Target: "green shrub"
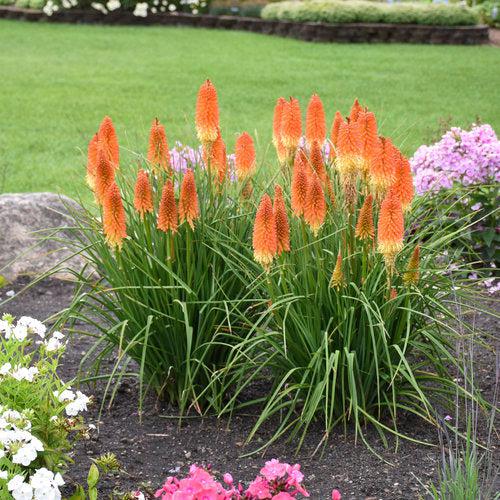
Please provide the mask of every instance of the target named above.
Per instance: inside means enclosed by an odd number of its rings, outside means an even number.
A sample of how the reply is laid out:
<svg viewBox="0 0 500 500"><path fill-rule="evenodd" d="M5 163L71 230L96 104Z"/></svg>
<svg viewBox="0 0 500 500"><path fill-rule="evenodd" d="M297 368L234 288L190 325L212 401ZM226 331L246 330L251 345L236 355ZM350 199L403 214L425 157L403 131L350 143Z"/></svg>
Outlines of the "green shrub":
<svg viewBox="0 0 500 500"><path fill-rule="evenodd" d="M482 23L486 24L492 27L500 27L500 2L497 0L490 0L477 5L474 9L478 14L480 18Z"/></svg>
<svg viewBox="0 0 500 500"><path fill-rule="evenodd" d="M441 25L447 26L460 25L472 25L478 23L478 14L471 9L455 5L441 5L409 2L394 4L386 4L359 0L348 2L333 0L313 0L309 1L288 1L267 5L262 11L261 16L265 19L285 20L303 22L349 23L360 22L402 24Z"/></svg>
<svg viewBox="0 0 500 500"><path fill-rule="evenodd" d="M13 5L15 4L15 0L0 0L0 5Z"/></svg>

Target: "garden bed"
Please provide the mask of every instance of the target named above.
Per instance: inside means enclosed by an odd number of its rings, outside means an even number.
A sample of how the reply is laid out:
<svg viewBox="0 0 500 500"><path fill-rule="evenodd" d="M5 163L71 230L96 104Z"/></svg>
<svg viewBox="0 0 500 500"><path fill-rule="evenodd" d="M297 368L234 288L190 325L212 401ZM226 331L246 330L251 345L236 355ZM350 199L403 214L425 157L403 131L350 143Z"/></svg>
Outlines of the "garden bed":
<svg viewBox="0 0 500 500"><path fill-rule="evenodd" d="M127 381L120 387L115 404L98 419L99 407L104 384L85 388L87 393L96 395L96 402L86 417L87 422L99 424L99 433L77 445L73 465L65 476L67 483L84 482L92 459L106 452L116 453L126 472L104 480L98 490L103 497L116 489L126 492L149 483L154 490L166 477L178 471L185 473L190 463L211 464L216 471L225 472L229 470L241 478L249 481L257 474L264 460L274 457L292 462L300 462L306 476L305 480L312 498L318 500L329 498L332 487L340 488L344 498L379 498L390 499L415 498L424 492L420 481L436 480L440 456L439 448L421 445L404 440L400 441L399 449L395 453L393 441L389 449L385 449L374 431L367 430L368 441L387 463L379 459L360 442L356 446L354 432L332 436L323 453L312 455L322 437L322 428L310 429L306 443L298 455L294 455L294 446L283 442L272 445L265 456L240 457L253 448L242 446L256 418L256 413L235 416L231 422L223 419L193 417L188 419L179 428L175 409L161 404L151 397L145 402L142 423L139 421L137 396L138 390L133 381ZM15 315L29 314L43 319L68 306L73 287L71 283L54 280L46 280L3 307ZM477 381L487 399L491 401L495 383L495 354L487 350L478 348L476 355ZM64 381L74 377L83 354L94 342L90 337L74 336L67 350L59 373ZM419 420L409 417L402 420L399 430L414 438L438 445L437 430ZM494 318L484 315L476 318L476 325L486 332L495 333ZM272 426L266 426L257 435L254 445L262 444L272 436ZM1 298L11 289L17 292L30 281L23 277L4 289ZM110 359L108 369L114 363Z"/></svg>
<svg viewBox="0 0 500 500"><path fill-rule="evenodd" d="M488 26L439 26L400 24L373 24L367 23L333 24L310 22L294 22L235 16L196 15L188 14L151 14L146 17L138 17L127 11L114 11L105 15L96 10L82 10L74 9L55 12L49 17L41 11L2 5L0 9L0 18L35 21L121 25L152 25L183 26L241 30L288 37L306 41L321 42L377 43L382 42L448 44L481 44L488 43Z"/></svg>

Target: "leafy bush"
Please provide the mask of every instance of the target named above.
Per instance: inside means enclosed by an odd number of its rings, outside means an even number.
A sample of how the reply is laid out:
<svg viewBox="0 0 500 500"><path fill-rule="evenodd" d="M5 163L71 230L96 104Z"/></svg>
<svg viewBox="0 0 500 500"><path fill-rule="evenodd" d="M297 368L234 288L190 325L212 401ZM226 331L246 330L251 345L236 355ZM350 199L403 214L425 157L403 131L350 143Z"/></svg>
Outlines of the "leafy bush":
<svg viewBox="0 0 500 500"><path fill-rule="evenodd" d="M102 217L96 216L94 206L74 215L81 229L79 251L84 253L90 267L96 270L101 279L97 280L83 273L78 277L82 284L81 293L75 297L72 316L96 327L102 336L96 347L107 345L97 357L96 369L101 358L118 346L119 354L112 376L120 376L128 370L128 363L120 365L121 361L132 358L140 365L141 390L151 388L160 395L179 405L182 411L192 405L199 410L212 395L207 395L201 402L197 396L210 381L212 371L224 366L239 331L248 325L244 315L252 295L252 287L246 283L228 256L240 261L251 260L251 253L245 245L249 229L246 214L249 208L241 198L243 185L230 182L223 142L219 134L209 156L205 155L206 163L202 162L200 150L168 150L163 127L156 120L152 127L148 160L136 155L144 170L138 171L136 166L115 169L119 160L111 166L102 153L108 132L114 134L112 122L107 117L89 147L89 167L95 174L89 174L89 182L95 190ZM113 201L119 209L121 205L119 190L114 181L118 182L124 198L124 208L119 212L120 226L115 228L103 194L112 184L116 190ZM104 190L99 191L101 172L108 168L109 178ZM195 213L190 215L182 212L187 203ZM93 157L92 147L99 147L99 160ZM138 211L143 195L148 207Z"/></svg>
<svg viewBox="0 0 500 500"><path fill-rule="evenodd" d="M87 430L78 414L86 410L89 399L79 391L73 392L69 386L60 380L56 372L59 360L64 348L62 341L64 336L58 331L48 335L45 327L41 322L28 317L22 317L16 322L12 316L4 315L0 321L0 492L1 498L33 498L60 498L59 488L64 482L61 473L70 460L69 453L73 440L86 434Z"/></svg>
<svg viewBox="0 0 500 500"><path fill-rule="evenodd" d="M287 1L266 5L261 14L264 19L284 20L300 22L353 23L359 22L378 23L405 24L440 25L448 26L461 25L473 25L478 23L478 15L471 9L456 5L431 4L406 2L402 3L388 4L358 0L350 2L346 2L334 0L313 0L309 1Z"/></svg>
<svg viewBox="0 0 500 500"><path fill-rule="evenodd" d="M419 194L430 192L430 200L434 200L436 211L441 208L443 197L450 199L450 191L459 203L454 204L456 209L450 216L459 220L466 214L472 214L472 226L462 229L461 236L473 242L485 261L493 261L496 265L500 264L500 253L499 249L500 235L497 230L498 199L500 176L500 142L490 125L473 125L470 131L454 127L443 135L440 141L430 146L424 145L417 150L411 160L412 168L415 175L415 185Z"/></svg>
<svg viewBox="0 0 500 500"><path fill-rule="evenodd" d="M410 205L413 191L409 163L388 139L378 139L373 113L358 111L354 106L350 121L345 122L337 112L332 134L334 161L325 165L313 142L307 155L301 149L295 156L291 183L285 160L283 172L273 205L267 195L263 196L254 224L254 256L268 271L257 275L254 268L245 269L248 283L259 282L270 326L243 340L225 369L220 371L217 382L234 392L234 397L219 409L220 413L233 410L240 393L251 383L272 373L272 384L250 439L264 422L279 417L280 422L272 440L287 434L292 439L299 435L298 447L313 421L321 420L327 438L335 426L353 423L357 433L362 435L365 423L374 424L381 433L390 430L399 436L397 425L399 412L410 412L434 423L432 394L439 394L442 403L458 389L453 379L454 371L463 371L455 359L453 345L458 335L448 323L456 320L451 303L451 294L468 294L441 255L457 236L454 225L447 220L445 206L435 219L422 197ZM283 118L274 135L279 155L285 158L292 142L286 137L280 142L284 130L300 131L300 121L291 126L286 121L292 112L283 110ZM293 218L287 222L287 208L292 207ZM293 100L282 105L298 108L298 103ZM470 219L465 215L457 224L466 224ZM402 206L406 209L404 235ZM280 200L280 192L285 193L285 206ZM279 248L275 240L288 242ZM316 116L309 123L322 122Z"/></svg>
<svg viewBox="0 0 500 500"><path fill-rule="evenodd" d="M492 27L500 27L500 2L497 0L490 0L481 3L474 7L474 9L478 14L480 18L482 23L486 24Z"/></svg>

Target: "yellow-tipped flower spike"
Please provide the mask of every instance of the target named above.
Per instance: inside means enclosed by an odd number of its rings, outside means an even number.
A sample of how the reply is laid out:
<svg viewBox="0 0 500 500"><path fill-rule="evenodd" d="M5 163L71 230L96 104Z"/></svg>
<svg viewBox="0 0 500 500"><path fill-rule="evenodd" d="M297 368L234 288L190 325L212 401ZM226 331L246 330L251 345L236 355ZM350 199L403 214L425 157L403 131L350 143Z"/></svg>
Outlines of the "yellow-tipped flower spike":
<svg viewBox="0 0 500 500"><path fill-rule="evenodd" d="M342 258L340 250L337 257L337 258L335 267L332 274L330 282L330 287L338 290L343 287L345 283L342 268Z"/></svg>
<svg viewBox="0 0 500 500"><path fill-rule="evenodd" d="M402 208L399 198L395 192L391 190L381 204L378 225L378 251L383 255L390 273L394 270L394 262L397 255L403 248L404 228L404 220Z"/></svg>
<svg viewBox="0 0 500 500"><path fill-rule="evenodd" d="M272 202L268 194L264 194L261 200L256 214L253 231L253 241L254 259L263 266L266 271L269 271L270 267L277 252L278 246L276 230L276 224Z"/></svg>
<svg viewBox="0 0 500 500"><path fill-rule="evenodd" d="M127 237L126 228L126 218L120 191L114 180L105 193L103 201L103 216L102 221L103 225L103 229L107 243L112 248L116 247L121 250L123 240Z"/></svg>
<svg viewBox="0 0 500 500"><path fill-rule="evenodd" d="M407 286L412 285L417 285L419 281L420 277L420 249L419 245L416 245L408 263L407 268L403 276L403 281Z"/></svg>
<svg viewBox="0 0 500 500"><path fill-rule="evenodd" d="M288 219L281 186L276 185L274 198L273 209L276 224L277 246L277 252L279 256L281 253L290 251L290 231Z"/></svg>
<svg viewBox="0 0 500 500"><path fill-rule="evenodd" d="M315 237L318 233L325 220L326 212L327 207L320 179L316 173L313 173L310 179L308 188L306 201L303 214L305 221L310 227Z"/></svg>
<svg viewBox="0 0 500 500"><path fill-rule="evenodd" d="M355 235L358 239L365 240L373 240L374 236L373 211L373 196L370 194L368 194L359 212L358 220L356 226L355 231Z"/></svg>

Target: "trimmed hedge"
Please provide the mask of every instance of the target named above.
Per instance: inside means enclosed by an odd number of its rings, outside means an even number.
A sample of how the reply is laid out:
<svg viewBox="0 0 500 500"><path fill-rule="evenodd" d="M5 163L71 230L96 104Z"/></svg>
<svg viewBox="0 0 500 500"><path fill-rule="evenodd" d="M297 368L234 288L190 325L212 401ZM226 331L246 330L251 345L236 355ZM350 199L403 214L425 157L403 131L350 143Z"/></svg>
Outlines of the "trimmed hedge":
<svg viewBox="0 0 500 500"><path fill-rule="evenodd" d="M341 23L374 23L455 26L473 25L478 24L479 18L476 12L469 8L457 5L432 4L409 2L389 4L359 0L346 2L339 0L312 0L308 1L286 1L269 4L262 10L261 15L263 19L302 22L320 22L336 24Z"/></svg>

